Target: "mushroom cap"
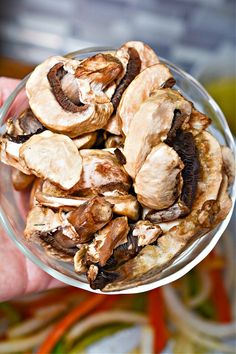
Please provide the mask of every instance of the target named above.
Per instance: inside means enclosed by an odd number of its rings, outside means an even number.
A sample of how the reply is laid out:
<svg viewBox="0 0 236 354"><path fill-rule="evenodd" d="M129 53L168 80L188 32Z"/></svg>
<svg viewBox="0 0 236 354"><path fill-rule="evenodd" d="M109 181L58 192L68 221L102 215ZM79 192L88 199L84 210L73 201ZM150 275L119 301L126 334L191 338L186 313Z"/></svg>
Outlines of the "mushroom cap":
<svg viewBox="0 0 236 354"><path fill-rule="evenodd" d="M20 149L22 145L11 141L3 137L0 141L0 161L5 164L9 165L17 169L23 173L28 175L32 174L28 168L23 161L19 158Z"/></svg>
<svg viewBox="0 0 236 354"><path fill-rule="evenodd" d="M191 104L180 95L177 91L170 89L163 89L158 90L143 103L132 119L128 133L125 140L124 149L124 154L126 158L126 163L125 168L129 175L134 179L152 148L166 139L169 131L170 131L174 117L175 110L179 110L185 117L185 121L187 121L191 112Z"/></svg>
<svg viewBox="0 0 236 354"><path fill-rule="evenodd" d="M80 136L73 139L74 144L76 145L79 150L82 149L88 149L92 147L95 143L97 138L97 132L92 132Z"/></svg>
<svg viewBox="0 0 236 354"><path fill-rule="evenodd" d="M25 174L19 170L17 169L13 169L12 174L12 183L14 187L15 190L19 191L24 190L31 185L35 178L35 176L33 175L29 175Z"/></svg>
<svg viewBox="0 0 236 354"><path fill-rule="evenodd" d="M49 131L46 131L40 134L35 135L30 138L21 146L19 156L25 163L28 169L35 175L44 179L47 179L53 183L60 186L63 189L67 190L71 188L79 181L82 169L82 159L76 146L70 138L61 134L56 134Z"/></svg>
<svg viewBox="0 0 236 354"><path fill-rule="evenodd" d="M236 170L236 166L234 156L232 150L226 146L221 146L221 149L223 161L223 166L228 179L229 186L233 184L235 178Z"/></svg>
<svg viewBox="0 0 236 354"><path fill-rule="evenodd" d="M165 64L157 64L147 68L143 71L132 81L123 94L120 102L118 108L118 113L122 123L122 130L126 136L129 130L130 124L135 114L139 109L141 104L155 91L162 87L170 81L174 84L173 77L170 71Z"/></svg>
<svg viewBox="0 0 236 354"><path fill-rule="evenodd" d="M176 151L164 143L161 143L153 148L136 176L134 187L136 194L137 192L138 201L145 206L157 210L165 209L172 205L181 192L182 184L181 170L185 167Z"/></svg>
<svg viewBox="0 0 236 354"><path fill-rule="evenodd" d="M32 73L26 84L26 90L29 100L29 104L34 114L43 125L53 131L57 132L64 133L71 137L75 137L82 134L94 131L103 127L107 122L113 110L112 104L110 102L99 104L92 103L81 107L79 111L74 113L68 110L63 109L55 97L51 87L47 76L49 72L56 64L60 63L64 64L64 69L74 76L76 68L80 65L79 61L67 59L59 56L55 56L45 60L42 64L38 65Z"/></svg>

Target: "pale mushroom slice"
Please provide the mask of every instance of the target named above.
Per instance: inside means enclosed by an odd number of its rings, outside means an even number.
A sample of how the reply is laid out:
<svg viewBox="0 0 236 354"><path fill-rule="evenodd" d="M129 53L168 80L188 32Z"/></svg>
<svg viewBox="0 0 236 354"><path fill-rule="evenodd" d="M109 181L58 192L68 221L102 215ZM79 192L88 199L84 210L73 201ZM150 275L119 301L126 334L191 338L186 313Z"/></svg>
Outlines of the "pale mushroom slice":
<svg viewBox="0 0 236 354"><path fill-rule="evenodd" d="M112 204L113 213L117 214L118 215L127 216L130 220L137 221L137 220L139 216L140 207L136 197L130 194L126 195L114 196L105 196L105 200Z"/></svg>
<svg viewBox="0 0 236 354"><path fill-rule="evenodd" d="M113 250L120 245L127 242L127 237L129 230L128 220L127 217L119 217L112 220L102 229L96 234L94 239L90 245L88 246L87 255L86 254L87 261L94 263L99 263L100 267L104 266L113 253Z"/></svg>
<svg viewBox="0 0 236 354"><path fill-rule="evenodd" d="M105 130L112 134L117 135L117 136L122 135L122 126L121 121L118 115L119 114L115 114L111 116L108 122L103 128Z"/></svg>
<svg viewBox="0 0 236 354"><path fill-rule="evenodd" d="M223 167L228 179L229 186L231 186L233 184L235 177L236 170L236 166L234 156L232 151L229 147L225 146L221 146L221 149L223 161Z"/></svg>
<svg viewBox="0 0 236 354"><path fill-rule="evenodd" d="M133 229L132 235L138 238L138 246L145 246L152 243L156 241L158 237L162 234L162 229L157 225L152 224L150 221L144 220L139 220L135 225Z"/></svg>
<svg viewBox="0 0 236 354"><path fill-rule="evenodd" d="M107 151L95 149L81 149L80 152L82 159L83 167L81 177L77 184L73 188L72 192L78 192L84 196L94 194L102 194L107 191L116 191L127 192L130 187L130 179L128 175L123 167L118 161L116 157L111 153Z"/></svg>
<svg viewBox="0 0 236 354"><path fill-rule="evenodd" d="M39 235L42 234L46 234L53 231L57 230L61 225L61 221L58 213L56 213L52 210L48 208L37 205L35 205L29 212L27 219L26 226L24 231L24 235L27 240L39 242Z"/></svg>
<svg viewBox="0 0 236 354"><path fill-rule="evenodd" d="M105 146L107 149L112 148L116 148L123 147L124 143L124 139L125 140L123 136L121 135L112 135L108 137L105 142Z"/></svg>
<svg viewBox="0 0 236 354"><path fill-rule="evenodd" d="M88 245L85 244L84 243L76 253L74 257L74 269L76 273L81 274L85 273L88 269L88 267L86 264L86 254Z"/></svg>
<svg viewBox="0 0 236 354"><path fill-rule="evenodd" d="M53 131L66 134L73 137L94 131L103 127L108 122L114 107L108 98L106 103L95 103L84 104L80 101L73 102L69 97L69 93L64 92L61 83L61 78L68 72L74 76L76 70L81 62L56 56L48 59L41 64L37 66L26 83L26 90L29 100L29 104L33 112L42 125ZM74 97L74 91L78 85L66 85L64 82L64 87L72 89L71 97Z"/></svg>
<svg viewBox="0 0 236 354"><path fill-rule="evenodd" d="M92 147L95 143L97 138L97 132L91 132L93 133L88 133L80 136L73 139L72 139L74 143L80 151L81 148L82 149L88 149Z"/></svg>
<svg viewBox="0 0 236 354"><path fill-rule="evenodd" d="M138 75L136 77L129 85L123 94L119 104L118 110L118 114L121 120L122 124L122 129L125 135L127 135L129 130L130 124L135 114L139 109L141 104L155 91L161 88L166 87L171 87L174 85L175 81L170 71L165 64L157 64L147 68Z"/></svg>
<svg viewBox="0 0 236 354"><path fill-rule="evenodd" d="M156 210L152 210L147 213L146 218L151 221L155 223L172 221L179 218L187 215L191 211L192 207L196 194L197 188L197 184L199 179L200 167L198 156L198 151L195 144L194 137L191 132L181 131L183 130L177 130L175 137L170 137L167 139L171 143L171 147L177 152L181 159L184 165L182 172L183 184L180 195L177 201L172 205L169 208L157 211Z"/></svg>
<svg viewBox="0 0 236 354"><path fill-rule="evenodd" d="M17 169L13 169L12 174L12 183L15 190L20 191L27 189L33 182L35 180L35 176L33 175L28 175L24 173Z"/></svg>
<svg viewBox="0 0 236 354"><path fill-rule="evenodd" d="M199 159L201 167L201 171L198 184L197 194L190 214L184 218L173 222L173 227L169 228L157 241L157 246L153 245L145 246L137 256L114 271L119 274L119 278L112 283L105 286L104 291L113 291L125 289L131 286L144 285L145 279L149 282L155 279L157 273L165 267L187 246L188 242L202 236L223 220L228 213L232 204L226 192L225 182L222 187L222 159L220 146L216 139L209 133L205 131L195 137L196 144L199 152Z"/></svg>
<svg viewBox="0 0 236 354"><path fill-rule="evenodd" d="M23 173L29 175L33 174L31 172L25 164L24 161L21 160L19 155L22 144L13 142L4 137L3 136L0 140L0 161L5 164L9 165L17 169Z"/></svg>
<svg viewBox="0 0 236 354"><path fill-rule="evenodd" d="M155 64L158 64L160 61L158 57L151 47L145 43L140 41L129 41L124 44L117 50L115 55L117 56L122 63L125 69L126 69L128 62L129 57L128 50L130 48L134 48L138 52L141 62L141 66L140 71L142 71L148 67L149 67Z"/></svg>
<svg viewBox="0 0 236 354"><path fill-rule="evenodd" d="M90 200L90 197L78 197L62 195L51 195L40 191L37 186L37 190L34 193L34 198L40 205L51 208L56 209L76 208L84 204ZM139 204L137 200L134 196L129 194L130 195L108 196L103 196L104 200L111 204L113 213L118 215L127 216L130 220L137 221L139 214ZM44 184L39 188L43 188Z"/></svg>
<svg viewBox="0 0 236 354"><path fill-rule="evenodd" d="M96 197L91 199L87 202L83 204L73 211L69 213L68 220L74 227L77 233L77 237L78 243L85 243L89 241L93 238L95 232L96 232L106 225L112 218L112 209L111 204L106 201L101 197Z"/></svg>
<svg viewBox="0 0 236 354"><path fill-rule="evenodd" d="M126 158L126 163L125 168L129 175L134 178L143 164L147 156L153 147L165 140L172 134L173 134L176 126L180 127L183 122L188 120L192 109L191 104L177 91L170 89L157 90L157 91L143 103L132 119L128 133L126 136L123 152Z"/></svg>
<svg viewBox="0 0 236 354"><path fill-rule="evenodd" d="M56 134L49 131L44 132L33 136L21 146L19 155L21 160L23 160L27 167L32 173L41 178L47 179L65 190L71 189L80 179L82 168L82 159L76 146L70 138L61 134Z"/></svg>
<svg viewBox="0 0 236 354"><path fill-rule="evenodd" d="M175 150L164 143L161 143L153 148L136 176L134 187L139 202L145 206L157 210L161 210L167 208L173 204L181 192L183 182L181 172L184 167L184 165L179 156L175 151Z"/></svg>

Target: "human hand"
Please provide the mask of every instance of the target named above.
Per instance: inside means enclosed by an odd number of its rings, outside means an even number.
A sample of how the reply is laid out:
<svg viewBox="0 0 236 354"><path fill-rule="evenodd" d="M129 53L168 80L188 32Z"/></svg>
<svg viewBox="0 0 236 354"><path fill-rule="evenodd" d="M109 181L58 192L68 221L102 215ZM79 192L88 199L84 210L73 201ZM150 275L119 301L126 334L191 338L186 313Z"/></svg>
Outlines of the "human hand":
<svg viewBox="0 0 236 354"><path fill-rule="evenodd" d="M33 292L37 292L54 287L63 286L63 284L53 278L39 268L22 254L6 234L0 226L0 301L8 300L18 296L22 296ZM12 92L19 82L18 80L1 77L0 80L0 107L2 105L11 92Z"/></svg>

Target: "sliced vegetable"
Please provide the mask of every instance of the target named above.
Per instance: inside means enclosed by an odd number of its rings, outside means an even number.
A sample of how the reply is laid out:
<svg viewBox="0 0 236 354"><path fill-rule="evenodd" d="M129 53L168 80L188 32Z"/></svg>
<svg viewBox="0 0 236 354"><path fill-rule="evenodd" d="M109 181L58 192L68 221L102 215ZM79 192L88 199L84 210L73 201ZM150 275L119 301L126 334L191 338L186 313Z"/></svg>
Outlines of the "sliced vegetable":
<svg viewBox="0 0 236 354"><path fill-rule="evenodd" d="M42 344L36 353L41 354L50 353L53 348L57 342L71 325L80 318L85 315L105 301L108 297L105 295L92 295L82 304L77 305L76 307L57 323Z"/></svg>
<svg viewBox="0 0 236 354"><path fill-rule="evenodd" d="M14 324L20 321L21 320L21 316L19 312L9 303L3 302L4 303L0 303L0 313L2 312L7 318L11 324Z"/></svg>
<svg viewBox="0 0 236 354"><path fill-rule="evenodd" d="M218 269L212 269L210 272L211 279L212 283L212 288L211 295L210 297L212 302L215 306L217 319L220 322L226 323L230 323L232 320L231 306L230 305L229 297L226 290L225 285L223 280L222 271ZM214 259L214 254L210 256Z"/></svg>
<svg viewBox="0 0 236 354"><path fill-rule="evenodd" d="M99 328L95 331L91 331L88 335L83 338L73 347L71 351L68 352L68 354L74 354L83 353L87 347L95 342L96 342L107 336L109 336L123 329L128 327L128 325L126 324L116 324L114 325L110 325L103 328Z"/></svg>
<svg viewBox="0 0 236 354"><path fill-rule="evenodd" d="M154 343L153 352L156 354L161 352L165 347L167 343L169 337L164 311L165 306L162 293L162 288L158 288L153 290L148 293L148 307L149 321L151 326L152 326L154 333Z"/></svg>
<svg viewBox="0 0 236 354"><path fill-rule="evenodd" d="M53 326L49 326L33 335L32 335L28 337L22 337L18 339L11 339L3 341L0 342L0 353L6 354L9 353L11 354L16 352L16 353L28 350L33 348L41 343L47 336L51 331ZM44 354L47 353L51 353L49 352L44 352Z"/></svg>
<svg viewBox="0 0 236 354"><path fill-rule="evenodd" d="M126 323L130 323L141 324L143 325L147 323L147 319L146 316L129 311L113 310L101 312L90 316L78 323L73 326L66 336L66 340L74 340L79 337L84 333L89 330L95 327L109 323L119 323L117 322Z"/></svg>

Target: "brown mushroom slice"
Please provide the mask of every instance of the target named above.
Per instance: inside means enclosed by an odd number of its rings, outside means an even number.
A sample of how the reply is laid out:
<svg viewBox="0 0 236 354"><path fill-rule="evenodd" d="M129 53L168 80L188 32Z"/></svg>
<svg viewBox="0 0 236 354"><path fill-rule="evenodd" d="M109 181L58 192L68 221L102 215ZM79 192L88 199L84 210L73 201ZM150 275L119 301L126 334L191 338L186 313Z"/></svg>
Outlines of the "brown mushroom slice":
<svg viewBox="0 0 236 354"><path fill-rule="evenodd" d="M147 44L140 41L129 41L124 44L117 50L116 55L120 60L125 68L127 67L129 57L128 53L128 49L130 48L134 48L138 52L141 62L141 66L140 71L142 71L148 67L149 67L160 62L158 57L151 47L147 45Z"/></svg>
<svg viewBox="0 0 236 354"><path fill-rule="evenodd" d="M152 243L156 241L158 237L162 234L162 229L157 225L152 224L150 221L144 220L139 220L135 225L132 234L133 236L138 238L138 246L145 246Z"/></svg>
<svg viewBox="0 0 236 354"><path fill-rule="evenodd" d="M211 119L207 116L204 113L200 112L193 107L190 117L191 118L182 125L182 129L191 132L194 136L198 134L207 128L211 123Z"/></svg>
<svg viewBox="0 0 236 354"><path fill-rule="evenodd" d="M88 247L87 254L87 261L95 263L99 263L100 266L104 266L112 254L114 249L120 245L127 242L127 237L129 230L128 220L127 217L119 217L112 220L102 229L96 234L94 239Z"/></svg>
<svg viewBox="0 0 236 354"><path fill-rule="evenodd" d="M9 165L19 170L23 173L29 175L33 174L31 172L25 164L24 161L21 160L19 156L20 149L22 145L8 140L7 138L2 137L0 141L0 161L5 164Z"/></svg>
<svg viewBox="0 0 236 354"><path fill-rule="evenodd" d="M88 149L92 147L95 143L97 138L97 132L91 132L93 133L88 133L80 136L76 138L72 139L74 143L80 151L81 148L82 149Z"/></svg>
<svg viewBox="0 0 236 354"><path fill-rule="evenodd" d="M71 188L79 181L82 169L82 159L76 146L70 138L61 134L56 134L49 131L33 136L21 146L19 156L23 160L30 171L37 176L48 180L58 185L63 189L67 190Z"/></svg>
<svg viewBox="0 0 236 354"><path fill-rule="evenodd" d="M138 75L130 84L122 96L118 109L118 113L122 123L122 129L125 135L127 135L129 130L130 124L134 116L139 109L141 104L155 91L163 87L172 87L175 82L173 77L171 73L167 67L163 64L157 64L147 68Z"/></svg>
<svg viewBox="0 0 236 354"><path fill-rule="evenodd" d="M131 220L135 221L138 219L139 215L139 204L135 196L128 194L130 195L110 196L105 196L106 201L107 201L113 205L113 213L120 215L126 216Z"/></svg>
<svg viewBox="0 0 236 354"><path fill-rule="evenodd" d="M57 230L61 225L61 221L58 213L56 213L52 210L48 208L42 207L38 205L35 205L29 212L27 219L26 226L24 231L24 235L27 240L33 240L37 242L39 242L39 238L38 238L40 234L46 234L53 231Z"/></svg>
<svg viewBox="0 0 236 354"><path fill-rule="evenodd" d="M172 205L181 192L183 180L182 182L181 170L182 172L184 165L179 156L174 149L163 143L161 143L151 150L135 179L134 187L139 202L145 206L157 210L161 210Z"/></svg>
<svg viewBox="0 0 236 354"><path fill-rule="evenodd" d="M172 128L173 121L183 123L183 121L188 120L191 112L191 104L182 97L177 91L170 89L157 90L157 91L143 103L135 115L134 115L130 124L130 128L125 140L124 149L124 154L127 161L125 168L129 175L134 178L143 164L147 156L150 152L152 148L161 142L167 139L168 135Z"/></svg>
<svg viewBox="0 0 236 354"><path fill-rule="evenodd" d="M162 236L158 238L157 246L153 245L145 246L137 256L124 264L115 271L119 274L119 278L112 283L105 286L104 291L112 291L121 290L133 286L143 285L145 282L145 275L151 282L151 277L156 277L156 273L160 272L171 261L185 248L189 241L194 239L203 235L215 226L219 222L223 220L229 211L231 206L231 202L226 192L225 187L222 187L222 159L220 146L216 139L208 132L204 131L196 136L195 140L199 153L199 158L201 166L201 171L198 184L197 194L190 214L182 219L177 220L169 224L174 225L166 231ZM209 205L214 206L214 211Z"/></svg>
<svg viewBox="0 0 236 354"><path fill-rule="evenodd" d="M77 240L78 238L78 243L85 243L89 241L93 238L95 232L102 228L104 226L111 220L112 216L112 209L111 204L106 201L101 197L96 197L91 199L70 213L69 212L68 220L74 227L78 235Z"/></svg>
<svg viewBox="0 0 236 354"><path fill-rule="evenodd" d="M18 119L19 123L19 125L25 134L30 135L30 134L34 134L40 131L42 132L45 129L38 119L35 116L30 108L29 108L23 112Z"/></svg>
<svg viewBox="0 0 236 354"><path fill-rule="evenodd" d="M46 127L53 131L67 134L71 137L75 137L87 133L92 132L103 127L107 122L113 110L113 105L109 102L99 104L95 103L85 104L81 104L81 102L73 103L62 89L60 78L69 71L74 75L77 68L81 62L56 56L48 59L44 62L36 67L27 82L26 86L26 90L29 100L29 104L33 112L39 121Z"/></svg>
<svg viewBox="0 0 236 354"><path fill-rule="evenodd" d="M12 174L12 183L15 190L20 191L24 190L30 186L33 182L35 178L35 176L33 175L29 175L25 174L19 170L17 169L13 169Z"/></svg>
<svg viewBox="0 0 236 354"><path fill-rule="evenodd" d="M231 186L233 183L235 178L236 166L234 156L232 151L229 147L225 146L221 146L221 149L223 161L223 167L228 179L229 186Z"/></svg>
<svg viewBox="0 0 236 354"><path fill-rule="evenodd" d="M130 185L130 179L123 167L118 161L115 156L111 153L107 151L95 149L85 149L80 151L82 158L83 167L81 177L78 183L73 187L73 192L79 192L81 195L102 194L107 191L114 190L125 192L129 191Z"/></svg>

